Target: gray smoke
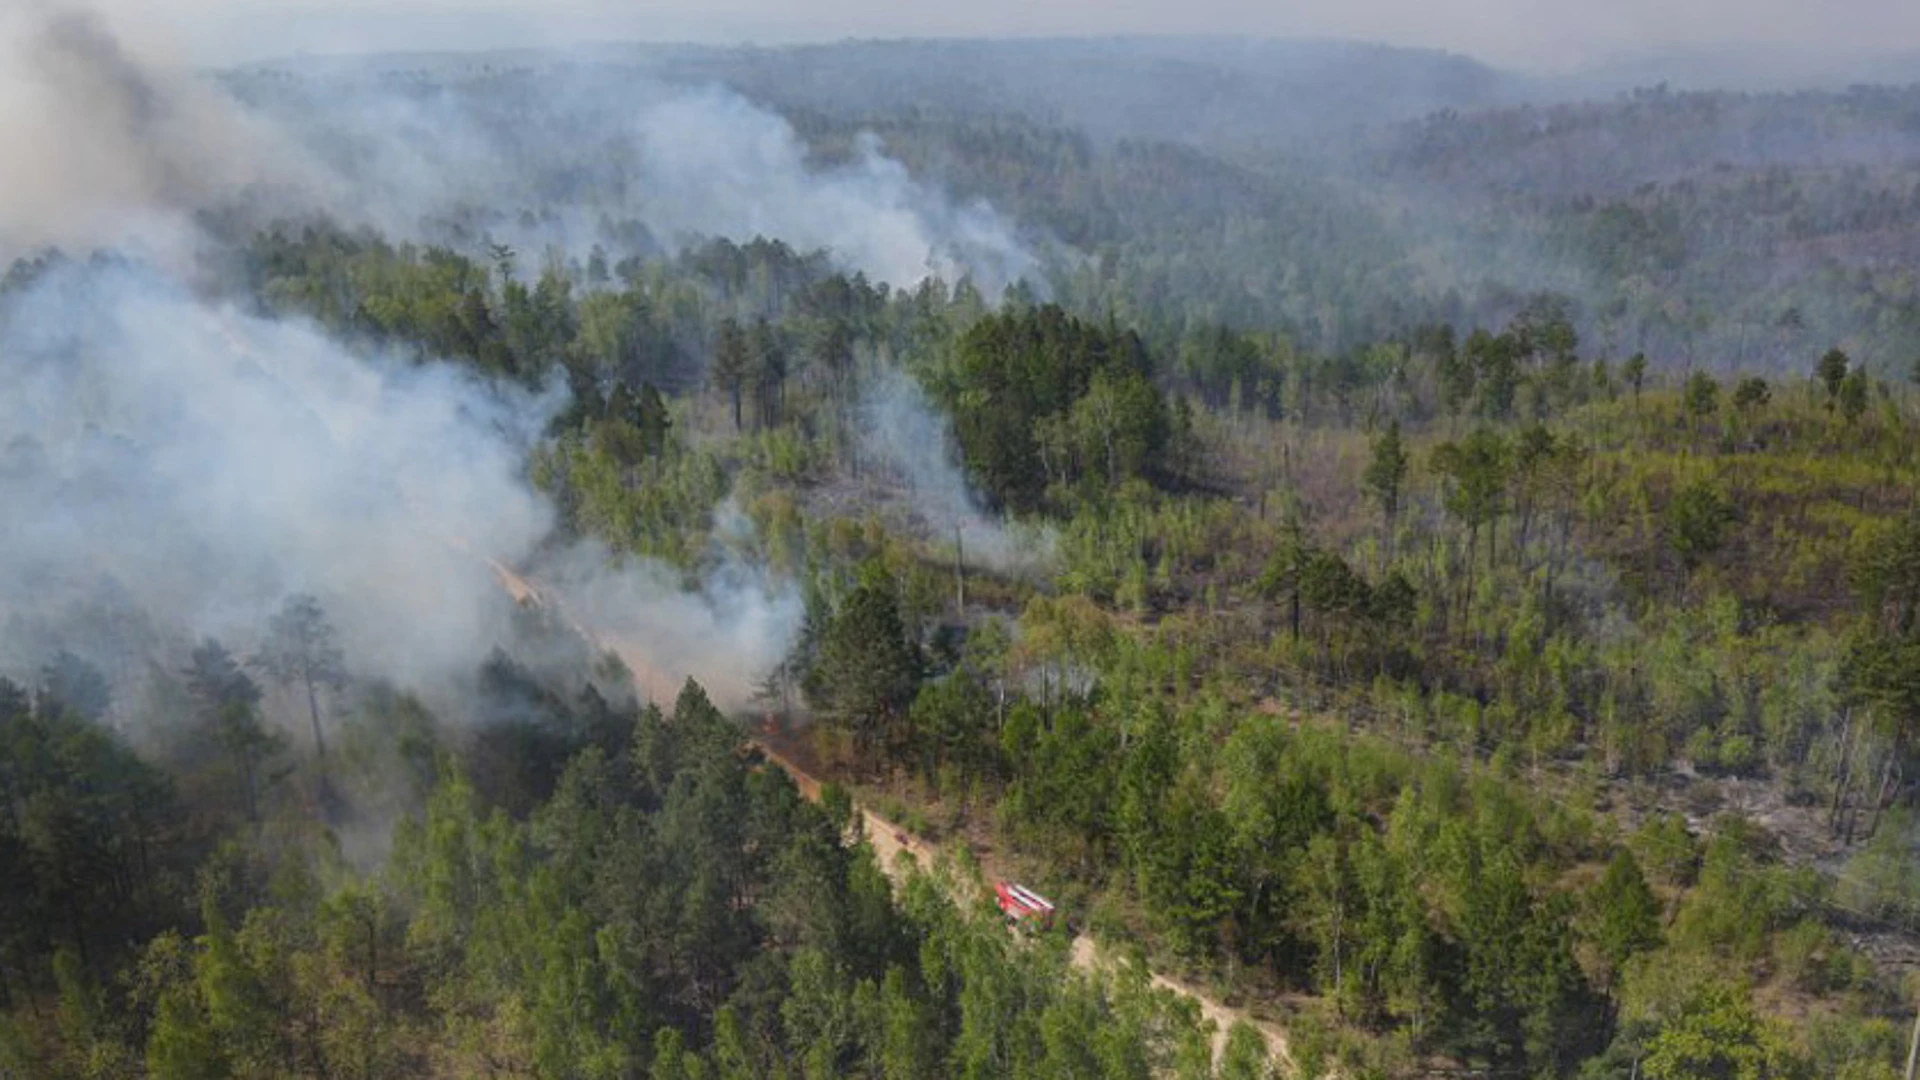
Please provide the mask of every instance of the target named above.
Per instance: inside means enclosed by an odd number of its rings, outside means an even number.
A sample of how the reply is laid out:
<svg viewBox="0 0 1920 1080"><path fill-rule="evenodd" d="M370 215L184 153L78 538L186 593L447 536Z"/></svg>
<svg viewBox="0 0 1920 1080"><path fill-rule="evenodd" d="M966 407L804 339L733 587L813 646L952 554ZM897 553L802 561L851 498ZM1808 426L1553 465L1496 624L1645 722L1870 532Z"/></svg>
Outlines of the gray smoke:
<svg viewBox="0 0 1920 1080"><path fill-rule="evenodd" d="M15 510L0 529L0 669L26 679L66 648L126 683L150 665L177 666L184 643L215 635L244 655L287 595L313 593L338 627L351 669L433 694L459 688L491 650L514 641L513 601L496 570L528 561L551 532L553 510L525 479L526 450L564 404L563 395L500 389L459 368L354 352L305 323L262 319L194 291L189 261L208 246L194 215L231 208L237 198L287 197L290 211L341 204L340 173L297 150L282 131L192 79L139 60L91 16L35 5L0 16L0 256L48 244L129 253L18 266L0 297L0 498ZM730 572L695 590L648 564L615 565L601 551L548 555L584 614L604 619L630 657L660 680L703 679L723 704L742 704L755 675L780 655L799 608L780 588Z"/></svg>
<svg viewBox="0 0 1920 1080"><path fill-rule="evenodd" d="M150 252L179 260L191 250L191 233L184 216L249 187L291 183L302 171L297 150L226 97L181 72L150 64L124 47L99 18L88 11L30 1L0 12L0 185L0 259L49 244L85 248L138 245Z"/></svg>
<svg viewBox="0 0 1920 1080"><path fill-rule="evenodd" d="M320 597L339 628L352 669L430 691L455 686L495 647L510 643L512 602L490 564L523 565L551 530L552 510L524 479L525 451L562 402L559 395L502 390L454 368L355 356L305 325L261 320L201 302L157 274L129 266L60 266L0 306L0 375L11 390L0 402L0 428L9 434L0 465L0 500L34 512L14 515L0 535L0 622L18 633L5 644L16 669L43 658L32 639L66 620L60 613L86 610L107 581L122 607L161 614L180 635L250 643L285 595L308 592ZM754 675L776 661L797 618L795 603L769 584L750 587L735 576L692 593L659 567L617 565L601 551L583 550L547 558L559 572L566 614L671 686L690 675L714 684L716 699L740 705Z"/></svg>
<svg viewBox="0 0 1920 1080"><path fill-rule="evenodd" d="M547 596L601 648L617 653L633 674L642 698L669 707L687 677L696 677L713 700L724 707L745 708L758 698L764 677L787 656L803 619L804 603L791 582L776 581L717 541L718 563L693 590L685 589L677 576L658 563L623 559L590 542L539 559L534 571ZM720 531L748 526L730 504L720 508Z"/></svg>
<svg viewBox="0 0 1920 1080"><path fill-rule="evenodd" d="M243 210L258 219L328 216L350 225L371 225L398 238L453 243L475 253L491 242L583 258L595 244L621 252L637 224L668 249L702 238L775 238L801 249L829 248L842 266L903 287L935 274L951 281L968 274L988 297L1037 270L1037 261L1013 227L985 203L959 203L917 179L866 137L843 162L819 163L788 121L723 88L668 85L629 69L572 63L504 72L451 70L427 79L369 61L300 69L254 68L210 82L154 59L151 47L135 49L90 8L30 0L0 17L0 260L49 245L84 250L137 246L150 257L183 266L198 238L187 222L195 212Z"/></svg>
<svg viewBox="0 0 1920 1080"><path fill-rule="evenodd" d="M312 592L326 601L360 670L407 682L438 681L468 668L503 636L508 605L476 551L509 561L524 556L548 529L551 513L520 479L520 451L557 402L486 387L448 367L410 367L352 356L310 328L255 319L201 302L150 270L69 265L7 300L0 320L0 371L11 391L0 404L0 427L10 437L0 497L37 512L14 519L0 538L0 603L11 612L65 608L110 578L139 609L159 613L194 634L246 640L289 592Z"/></svg>
<svg viewBox="0 0 1920 1080"><path fill-rule="evenodd" d="M521 72L437 75L428 83L372 68L306 73L249 71L231 79L237 93L329 170L331 189L346 194L325 207L334 216L375 225L391 235L477 246L490 241L533 251L556 249L578 260L596 245L621 254L634 223L668 250L705 238L775 238L801 250L827 249L842 267L904 287L934 275L950 281L969 275L988 297L1037 272L1038 262L1010 224L983 202L959 203L916 179L867 135L844 162L818 162L789 122L724 88L675 86L620 68L556 65Z"/></svg>
<svg viewBox="0 0 1920 1080"><path fill-rule="evenodd" d="M956 463L958 455L949 424L927 399L918 382L898 369L882 368L866 381L859 405L859 444L862 457L900 484L913 511L937 542L956 544L968 564L1017 575L1030 575L1044 569L1054 554L1054 536L1045 528L1006 522L985 510Z"/></svg>

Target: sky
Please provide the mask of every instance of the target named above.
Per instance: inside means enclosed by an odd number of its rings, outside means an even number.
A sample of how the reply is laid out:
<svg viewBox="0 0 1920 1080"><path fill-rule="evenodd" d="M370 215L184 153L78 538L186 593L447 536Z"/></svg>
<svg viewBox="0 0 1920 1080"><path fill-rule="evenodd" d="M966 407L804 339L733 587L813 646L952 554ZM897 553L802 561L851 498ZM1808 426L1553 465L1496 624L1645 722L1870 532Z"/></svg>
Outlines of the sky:
<svg viewBox="0 0 1920 1080"><path fill-rule="evenodd" d="M1920 2L1909 0L1228 0L672 0L117 0L199 62L214 64L302 53L475 49L614 41L676 41L776 44L861 37L1014 36L1157 33L1346 38L1447 49L1515 69L1567 70L1674 47L1749 45L1824 53L1920 53Z"/></svg>

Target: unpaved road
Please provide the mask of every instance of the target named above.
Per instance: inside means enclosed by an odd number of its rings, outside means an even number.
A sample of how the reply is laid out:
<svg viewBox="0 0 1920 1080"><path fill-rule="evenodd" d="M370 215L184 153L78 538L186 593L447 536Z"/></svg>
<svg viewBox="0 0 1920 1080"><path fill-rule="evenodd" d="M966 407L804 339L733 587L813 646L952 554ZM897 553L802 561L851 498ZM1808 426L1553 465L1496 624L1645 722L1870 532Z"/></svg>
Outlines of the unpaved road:
<svg viewBox="0 0 1920 1080"><path fill-rule="evenodd" d="M1195 988L1162 974L1152 973L1151 984L1195 1001L1203 1017L1213 1023L1213 1050L1216 1061L1223 1051L1232 1025L1245 1022L1261 1034L1276 1062L1292 1065L1285 1032L1275 1024L1258 1020L1242 1009L1230 1007ZM872 845L883 870L897 885L908 872L899 856L910 853L920 867L932 867L940 853L939 846L924 838L910 833L856 803L866 840ZM787 772L805 798L817 802L821 796L821 782L762 738L752 740L768 759ZM550 605L553 601L537 587L496 560L486 560L504 589L520 604ZM1072 964L1087 971L1111 969L1118 961L1104 953L1090 936L1077 935L1071 947ZM597 635L569 619L575 630L589 640L604 647L606 643ZM642 659L614 646L631 668Z"/></svg>
<svg viewBox="0 0 1920 1080"><path fill-rule="evenodd" d="M1230 1007L1195 988L1161 973L1152 973L1151 984L1194 1001L1205 1019L1213 1023L1213 1052L1217 1061L1223 1052L1233 1024L1244 1022L1260 1033L1267 1045L1268 1052L1277 1062L1292 1064L1285 1034L1277 1025L1254 1018L1246 1010ZM856 803L866 840L871 844L882 868L898 885L910 870L900 859L901 854L911 854L919 867L930 868L941 852L940 846L925 838L910 833ZM788 773L805 797L818 801L822 784L789 758L759 739L754 742L769 760ZM1103 952L1091 936L1080 934L1072 942L1071 959L1074 966L1090 971L1110 969L1118 963L1115 958Z"/></svg>
<svg viewBox="0 0 1920 1080"><path fill-rule="evenodd" d="M1274 1024L1256 1019L1244 1010L1227 1006L1197 989L1163 974L1152 973L1150 980L1154 986L1167 990L1196 1002L1203 1017L1213 1023L1213 1053L1217 1062L1224 1051L1233 1024L1244 1022L1258 1032L1266 1042L1269 1055L1278 1062L1292 1064L1284 1031ZM1071 951L1075 965L1089 970L1107 966L1111 961L1102 955L1096 942L1084 933L1075 938Z"/></svg>

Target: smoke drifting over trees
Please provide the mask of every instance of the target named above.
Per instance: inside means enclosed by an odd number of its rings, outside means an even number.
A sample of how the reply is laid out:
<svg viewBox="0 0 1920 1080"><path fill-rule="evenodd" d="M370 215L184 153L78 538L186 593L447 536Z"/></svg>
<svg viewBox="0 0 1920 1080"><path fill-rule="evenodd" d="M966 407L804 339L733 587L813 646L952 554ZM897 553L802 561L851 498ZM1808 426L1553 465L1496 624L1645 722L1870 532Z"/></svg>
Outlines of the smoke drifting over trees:
<svg viewBox="0 0 1920 1080"><path fill-rule="evenodd" d="M1685 1069L1891 1080L1912 1001L1884 956L1911 963L1920 741L1920 395L1886 375L1920 356L1918 88L1742 97L1649 90L1604 103L1513 105L1520 83L1459 58L1300 42L859 43L799 50L620 49L288 61L196 78L119 39L119 25L43 4L0 16L0 343L0 859L0 964L0 1076L470 1075L652 1077L1275 1076L1382 1075L1666 1076ZM1059 900L1054 945L1018 942L982 900L1012 873ZM1212 1038L1181 989L1147 969L1169 964L1267 1021ZM928 878L874 864L896 848L939 861Z"/></svg>
<svg viewBox="0 0 1920 1080"><path fill-rule="evenodd" d="M36 4L0 16L0 135L12 149L0 172L7 194L0 206L0 256L44 245L125 245L129 232L180 245L186 214L243 210L259 219L321 215L436 241L476 215L500 214L498 237L537 251L555 244L581 258L596 242L616 246L615 224L641 225L657 244L676 246L699 237L777 237L800 248L828 248L849 269L905 286L936 272L950 279L970 273L989 295L1034 270L1037 262L1010 226L983 202L957 203L918 182L869 140L854 159L828 168L814 164L788 122L718 87L668 86L618 71L609 79L547 71L494 74L489 68L434 88L375 64L324 68L310 77L240 72L229 79L238 99L214 82L150 61L126 47L103 17L86 8ZM502 207L546 212L527 228Z"/></svg>
<svg viewBox="0 0 1920 1080"><path fill-rule="evenodd" d="M0 536L8 657L20 671L37 670L61 642L97 662L108 647L74 620L111 591L116 610L171 613L172 625L144 644L253 634L286 595L311 592L328 606L354 671L415 686L447 686L510 635L511 604L486 563L522 564L553 528L553 511L524 477L526 450L566 403L564 392L503 389L442 365L417 366L339 343L311 326L265 318L202 295L203 268L224 258L201 222L333 219L425 238L503 241L585 257L618 222L638 222L650 247L708 236L772 236L831 251L845 267L906 286L929 274L967 275L994 291L1033 269L1033 259L990 207L946 201L868 143L852 162L817 167L786 122L724 91L640 87L556 125L592 88L545 87L549 100L421 93L376 78L304 85L245 106L212 83L136 56L94 12L36 4L0 19L0 257L57 246L82 257L24 263L0 309L0 429L8 433L0 491L14 506L39 508ZM564 596L616 633L658 694L697 674L725 701L745 701L758 671L778 660L797 620L797 604L733 573L705 594L688 594L665 569L612 570L603 551L544 554ZM502 215L498 230L456 231L500 207L549 206L558 196L570 218Z"/></svg>
<svg viewBox="0 0 1920 1080"><path fill-rule="evenodd" d="M389 234L456 243L485 235L532 252L555 246L580 259L596 244L617 253L649 248L674 250L703 237L776 238L803 250L827 249L844 268L905 287L933 274L952 280L969 273L989 296L1036 269L1038 263L1007 222L982 202L957 203L920 183L868 138L846 162L816 164L787 121L718 86L673 86L620 69L604 73L592 68L465 72L431 85L369 64L286 80L242 73L230 79L237 92L324 162L334 190L350 193L346 204L326 208L339 218L368 221Z"/></svg>
<svg viewBox="0 0 1920 1080"><path fill-rule="evenodd" d="M1053 536L1037 528L1020 528L988 513L956 463L957 449L949 423L933 407L915 381L903 372L881 372L867 387L859 409L861 454L903 483L913 511L941 543L954 543L965 562L1004 572L1032 572L1042 567L1052 552Z"/></svg>
<svg viewBox="0 0 1920 1080"><path fill-rule="evenodd" d="M3 491L12 505L38 508L9 529L0 547L11 612L84 605L105 579L140 610L171 613L194 635L245 634L289 592L308 591L326 598L342 628L348 653L360 670L408 682L441 682L482 655L503 632L508 602L493 588L486 565L455 544L506 559L522 558L546 530L551 514L519 478L521 448L556 402L489 388L444 367L407 368L356 358L307 328L265 321L197 302L176 285L136 267L56 266L0 309L0 353L9 390L0 417L9 438Z"/></svg>
<svg viewBox="0 0 1920 1080"><path fill-rule="evenodd" d="M283 178L292 154L227 98L185 72L149 65L128 51L99 16L89 10L35 2L0 11L0 141L9 148L0 165L0 256L9 258L39 245L120 246L133 237L174 246L185 244L186 215L245 185Z"/></svg>

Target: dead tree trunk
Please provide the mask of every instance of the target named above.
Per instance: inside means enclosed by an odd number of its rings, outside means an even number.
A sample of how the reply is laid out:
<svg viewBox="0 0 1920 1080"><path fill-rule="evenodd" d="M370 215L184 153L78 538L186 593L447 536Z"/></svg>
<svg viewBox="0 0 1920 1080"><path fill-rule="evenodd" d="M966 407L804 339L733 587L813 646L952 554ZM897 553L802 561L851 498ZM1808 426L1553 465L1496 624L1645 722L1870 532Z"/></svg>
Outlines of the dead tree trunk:
<svg viewBox="0 0 1920 1080"><path fill-rule="evenodd" d="M1873 811L1866 835L1869 840L1876 834L1884 812L1897 788L1896 780L1900 777L1902 771L1899 765L1897 747L1890 745L1879 785L1876 791L1873 807Z"/></svg>
<svg viewBox="0 0 1920 1080"><path fill-rule="evenodd" d="M1854 745L1854 719L1850 709L1845 714L1845 725L1841 734L1839 774L1829 811L1828 824L1830 836L1838 837L1840 816L1850 784Z"/></svg>

